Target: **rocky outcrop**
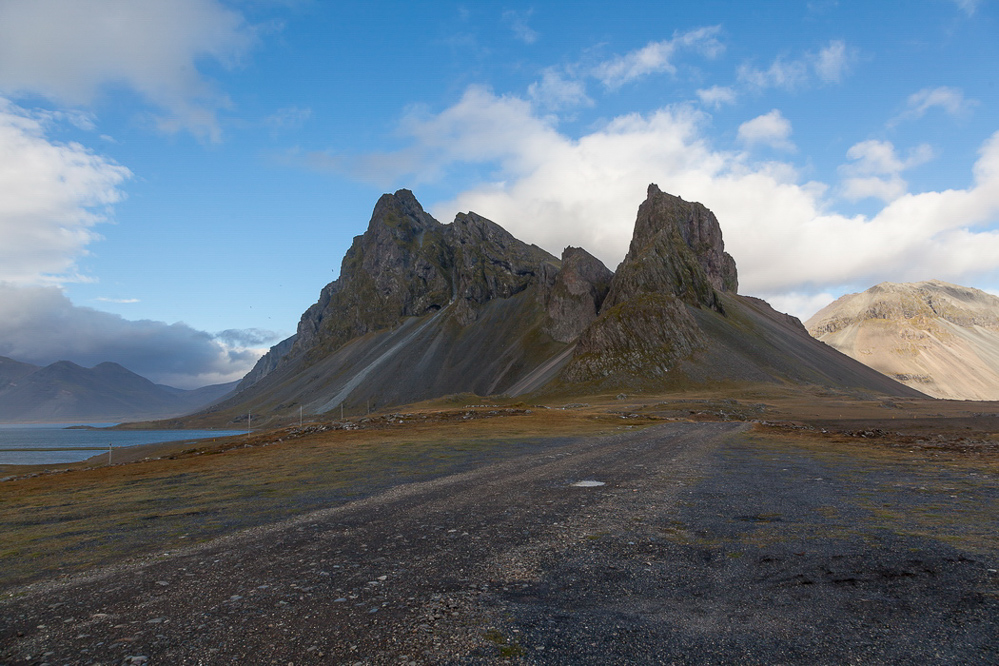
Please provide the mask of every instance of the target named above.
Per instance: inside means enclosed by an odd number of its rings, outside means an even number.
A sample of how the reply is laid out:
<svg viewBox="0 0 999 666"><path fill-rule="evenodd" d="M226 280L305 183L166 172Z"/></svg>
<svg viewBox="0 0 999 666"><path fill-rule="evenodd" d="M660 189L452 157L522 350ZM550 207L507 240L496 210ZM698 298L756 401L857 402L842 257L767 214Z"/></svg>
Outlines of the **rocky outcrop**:
<svg viewBox="0 0 999 666"><path fill-rule="evenodd" d="M253 385L275 369L283 358L291 351L297 338L297 335L293 335L271 347L269 351L260 358L248 374L243 377L236 387L235 391L239 392Z"/></svg>
<svg viewBox="0 0 999 666"><path fill-rule="evenodd" d="M327 352L334 350L349 340L369 332L394 326L400 317L421 315L441 309L449 303L454 293L453 277L450 270L450 253L444 241L444 226L425 212L410 190L400 190L394 194L384 194L376 204L365 234L356 237L342 260L339 278L322 289L318 302L303 314L298 327L294 353L316 350Z"/></svg>
<svg viewBox="0 0 999 666"><path fill-rule="evenodd" d="M447 226L444 237L451 259L449 269L454 277L456 303L455 314L464 326L475 320L478 307L493 299L511 297L538 283L548 272L547 267L558 268L558 262L553 256L536 246L523 243L497 224L470 211L466 214L459 213L452 224Z"/></svg>
<svg viewBox="0 0 999 666"><path fill-rule="evenodd" d="M553 277L551 287L545 292L545 305L547 316L544 329L553 339L562 342L569 342L576 339L596 318L610 288L613 273L597 259L583 249L569 246L563 251L560 270Z"/></svg>
<svg viewBox="0 0 999 666"><path fill-rule="evenodd" d="M564 381L575 383L597 382L618 387L641 388L650 381L662 381L679 363L704 345L705 340L683 302L672 294L657 294L645 293L611 308L583 332L578 341L575 354L562 375Z"/></svg>
<svg viewBox="0 0 999 666"><path fill-rule="evenodd" d="M703 346L704 338L685 306L705 307L724 312L717 292L736 292L737 276L734 260L725 252L719 224L713 213L698 203L691 203L662 192L652 183L645 202L640 205L629 251L613 277L599 316L580 337L576 353L563 373L564 381L602 381L611 376L630 382L642 379L655 381Z"/></svg>
<svg viewBox="0 0 999 666"><path fill-rule="evenodd" d="M536 285L542 289L550 288L559 269L559 260L540 248L519 241L500 226L476 213L459 214L451 225L441 224L424 210L409 189L383 195L374 208L365 233L356 237L342 260L339 278L323 288L317 301L301 316L296 335L271 349L239 385L242 391L283 366L307 355L311 364L331 355L351 341L371 333L393 330L408 318L422 317L446 310L447 320L465 328L478 319L485 305L497 299L509 299Z"/></svg>
<svg viewBox="0 0 999 666"><path fill-rule="evenodd" d="M618 269L604 307L611 308L640 293L671 293L687 304L719 308L716 291L736 293L738 285L735 260L725 251L720 227L713 213L701 204L687 202L678 197L661 192L655 184L650 184L647 198L639 208L629 252Z"/></svg>

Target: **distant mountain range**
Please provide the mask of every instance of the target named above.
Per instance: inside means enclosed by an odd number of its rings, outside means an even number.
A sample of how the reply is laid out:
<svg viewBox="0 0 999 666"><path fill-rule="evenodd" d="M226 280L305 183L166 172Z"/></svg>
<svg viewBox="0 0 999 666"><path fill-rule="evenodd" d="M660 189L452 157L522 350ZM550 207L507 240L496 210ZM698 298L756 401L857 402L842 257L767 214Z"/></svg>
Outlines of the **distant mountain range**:
<svg viewBox="0 0 999 666"><path fill-rule="evenodd" d="M797 319L777 312L761 300L738 295L736 262L725 252L719 223L709 209L651 187L639 209L630 250L615 273L583 249L568 247L559 258L517 239L495 223L474 213L460 214L447 226L428 215L408 189L380 197L364 234L357 237L343 259L339 278L322 289L319 300L303 314L296 335L275 346L240 383L235 393L194 418L202 424L224 424L252 414L263 419L343 411L351 413L459 393L547 396L622 391L657 391L696 386L741 383L807 384L899 396L922 395L813 339Z"/></svg>
<svg viewBox="0 0 999 666"><path fill-rule="evenodd" d="M881 283L861 293L845 295L816 313L806 324L811 334L846 354L895 379L934 397L970 400L999 400L999 298L979 290L935 280L915 283Z"/></svg>
<svg viewBox="0 0 999 666"><path fill-rule="evenodd" d="M115 363L106 362L88 369L67 361L61 361L42 367L0 356L0 422L19 423L106 422L161 418L186 414L211 404L232 391L236 383L209 386L193 390L184 390L154 383Z"/></svg>

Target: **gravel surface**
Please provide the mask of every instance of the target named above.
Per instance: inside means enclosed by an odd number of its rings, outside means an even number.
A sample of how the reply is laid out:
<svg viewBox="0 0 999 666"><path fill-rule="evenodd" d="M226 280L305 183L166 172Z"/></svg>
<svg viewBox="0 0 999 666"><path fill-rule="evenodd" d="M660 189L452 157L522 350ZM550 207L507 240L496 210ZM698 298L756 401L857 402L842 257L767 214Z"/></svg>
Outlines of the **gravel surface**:
<svg viewBox="0 0 999 666"><path fill-rule="evenodd" d="M999 560L994 535L999 532L999 481L956 466L936 469L760 443L744 423L672 423L604 438L586 438L438 480L401 486L364 500L184 549L58 581L5 591L0 600L0 664L426 664L431 663L644 664L980 664L999 663Z"/></svg>

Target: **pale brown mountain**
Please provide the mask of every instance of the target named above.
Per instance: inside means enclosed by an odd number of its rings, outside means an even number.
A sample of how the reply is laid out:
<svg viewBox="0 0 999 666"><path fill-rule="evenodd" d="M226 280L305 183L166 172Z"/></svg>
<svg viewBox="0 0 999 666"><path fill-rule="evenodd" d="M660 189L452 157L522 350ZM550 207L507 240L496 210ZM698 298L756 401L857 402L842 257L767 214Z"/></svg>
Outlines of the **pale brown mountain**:
<svg viewBox="0 0 999 666"><path fill-rule="evenodd" d="M838 350L907 385L934 397L967 400L999 400L999 298L982 291L936 280L914 283L881 283L861 293L845 295L816 313L806 324L810 334Z"/></svg>

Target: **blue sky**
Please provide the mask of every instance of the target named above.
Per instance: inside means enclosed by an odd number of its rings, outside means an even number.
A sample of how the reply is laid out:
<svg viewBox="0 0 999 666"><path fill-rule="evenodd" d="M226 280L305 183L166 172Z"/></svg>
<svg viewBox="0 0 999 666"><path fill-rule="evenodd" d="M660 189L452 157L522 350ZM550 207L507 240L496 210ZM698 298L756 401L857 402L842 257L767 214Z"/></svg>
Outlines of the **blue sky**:
<svg viewBox="0 0 999 666"><path fill-rule="evenodd" d="M557 255L568 244L584 246L614 269L626 251L636 210L649 183L713 209L740 270L741 289L803 319L834 298L881 282L938 278L999 293L999 15L994 0L942 0L908 3L789 2L611 3L408 3L289 0L1 0L0 5L0 354L40 364L64 358L88 365L112 359L157 381L185 387L239 378L267 346L294 332L299 316L339 272L340 259L382 192L408 187L437 218L448 223L458 211L474 210Z"/></svg>

